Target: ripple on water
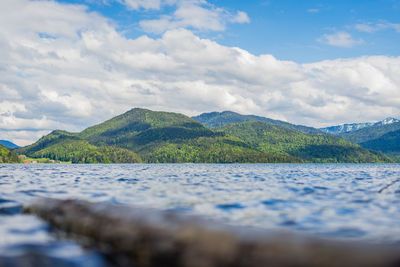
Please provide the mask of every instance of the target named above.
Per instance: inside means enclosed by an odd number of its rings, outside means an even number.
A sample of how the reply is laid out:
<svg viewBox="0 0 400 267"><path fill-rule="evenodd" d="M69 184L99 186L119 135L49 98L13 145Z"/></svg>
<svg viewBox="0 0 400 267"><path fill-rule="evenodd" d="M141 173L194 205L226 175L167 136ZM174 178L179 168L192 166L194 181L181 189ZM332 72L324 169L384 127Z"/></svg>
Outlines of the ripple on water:
<svg viewBox="0 0 400 267"><path fill-rule="evenodd" d="M228 211L236 209L242 209L246 208L242 205L238 203L229 203L227 204L220 204L216 205L217 208L225 211Z"/></svg>
<svg viewBox="0 0 400 267"><path fill-rule="evenodd" d="M379 165L369 164L253 164L238 165L186 164L171 164L149 165L145 164L105 165L39 165L0 165L0 217L10 217L21 212L21 205L36 197L78 198L99 202L108 202L163 209L208 216L234 224L254 226L268 229L281 228L295 229L322 236L376 241L381 242L400 242L400 230L398 226L400 219L400 183L395 183L400 172L400 165L396 164ZM384 186L386 189L379 192Z"/></svg>
<svg viewBox="0 0 400 267"><path fill-rule="evenodd" d="M6 202L0 203L0 215L9 215L20 214L22 211L22 205L19 203L15 203L17 202L9 201L11 202Z"/></svg>

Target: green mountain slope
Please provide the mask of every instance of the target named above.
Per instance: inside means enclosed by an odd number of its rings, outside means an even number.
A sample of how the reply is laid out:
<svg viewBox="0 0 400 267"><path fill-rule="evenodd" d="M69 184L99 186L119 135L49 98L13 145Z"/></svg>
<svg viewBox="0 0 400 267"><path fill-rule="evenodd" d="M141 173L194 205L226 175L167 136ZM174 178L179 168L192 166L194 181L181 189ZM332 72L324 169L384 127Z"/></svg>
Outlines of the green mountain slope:
<svg viewBox="0 0 400 267"><path fill-rule="evenodd" d="M371 126L363 128L359 130L347 133L343 133L338 135L340 137L347 140L357 143L362 143L379 138L381 136L387 133L395 131L400 130L400 122L395 123L377 126Z"/></svg>
<svg viewBox="0 0 400 267"><path fill-rule="evenodd" d="M239 139L218 131L213 131L196 121L182 114L163 112L157 112L144 109L133 109L125 113L100 124L88 128L80 133L71 133L57 130L42 138L32 145L17 150L20 154L25 154L31 157L45 157L57 160L70 161L79 163L116 162L135 162L142 161L151 163L162 162L174 162L181 163L186 162L209 163L261 162L302 162L301 159L288 155L265 153L254 149ZM113 158L109 156L110 151L120 156ZM121 161L121 157L129 161Z"/></svg>
<svg viewBox="0 0 400 267"><path fill-rule="evenodd" d="M278 127L262 122L245 122L243 123L233 123L220 128L222 130L230 134L239 138L259 150L268 153L276 153L287 154L292 156L301 158L306 161L315 162L352 162L356 163L361 162L389 162L392 160L380 153L362 148L356 144L333 136L325 135L313 135Z"/></svg>
<svg viewBox="0 0 400 267"><path fill-rule="evenodd" d="M69 161L73 163L137 163L142 161L139 156L133 152L125 149L109 146L103 146L99 147L92 145L87 141L80 138L77 134L59 130L56 130L43 137L33 144L16 150L19 154L23 154L35 158L46 158L63 161Z"/></svg>
<svg viewBox="0 0 400 267"><path fill-rule="evenodd" d="M65 140L63 141L49 146L30 155L30 156L40 158L49 158L55 160L66 161L70 161L73 163L137 163L141 162L140 156L128 150L120 148L108 146L97 147L90 144L84 140Z"/></svg>
<svg viewBox="0 0 400 267"><path fill-rule="evenodd" d="M147 162L154 163L164 162L177 163L189 162L198 163L296 163L303 162L303 160L292 156L279 153L265 153L252 148L250 146L239 139L234 137L225 136L223 137L204 137L182 140L176 140L173 142L165 142L152 144L151 147L146 147L147 152L142 154L142 156Z"/></svg>
<svg viewBox="0 0 400 267"><path fill-rule="evenodd" d="M271 124L277 126L289 129L295 130L306 133L317 134L323 134L323 132L315 128L300 125L296 125L288 123L283 121L270 119L268 118L252 115L243 115L230 111L225 111L223 112L218 112L204 113L199 115L192 118L208 127L214 128L221 127L227 124L234 123L244 122L249 121L259 121Z"/></svg>
<svg viewBox="0 0 400 267"><path fill-rule="evenodd" d="M119 162L178 163L192 162L197 163L230 163L305 162L378 162L391 161L386 157L362 148L355 144L336 137L318 134L312 135L286 128L275 126L269 123L253 121L226 125L217 129L210 129L193 119L181 114L165 112L159 112L136 108L102 123L88 128L79 133L73 133L57 130L42 138L32 145L15 150L30 157L43 158L80 163L115 163Z"/></svg>
<svg viewBox="0 0 400 267"><path fill-rule="evenodd" d="M159 112L143 109L136 108L100 124L88 128L77 135L80 138L87 140L91 143L97 145L113 145L129 149L135 151L142 151L143 147L152 142L167 141L177 139L191 139L201 137L214 137L221 136L221 133L216 133L194 120L182 114L165 112Z"/></svg>
<svg viewBox="0 0 400 267"><path fill-rule="evenodd" d="M396 130L398 131L393 131L385 134L376 139L371 140L364 142L360 144L361 146L379 151L394 157L395 158L399 161L400 159L400 130Z"/></svg>
<svg viewBox="0 0 400 267"><path fill-rule="evenodd" d="M9 150L9 149L2 145L0 145L0 164L3 163L20 163L21 161L18 156L18 154L14 152Z"/></svg>

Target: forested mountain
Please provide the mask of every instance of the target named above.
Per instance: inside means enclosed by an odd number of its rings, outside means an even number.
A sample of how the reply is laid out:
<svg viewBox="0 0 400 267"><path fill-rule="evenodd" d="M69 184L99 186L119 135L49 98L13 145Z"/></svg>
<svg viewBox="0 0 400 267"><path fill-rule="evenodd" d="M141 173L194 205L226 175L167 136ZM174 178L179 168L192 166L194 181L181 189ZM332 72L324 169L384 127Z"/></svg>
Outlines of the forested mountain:
<svg viewBox="0 0 400 267"><path fill-rule="evenodd" d="M322 134L323 132L315 128L299 125L290 124L290 123L278 120L274 120L272 119L259 116L251 115L243 115L230 111L225 111L223 112L219 112L203 113L197 116L192 117L192 118L208 127L213 128L221 127L227 124L234 123L244 122L249 121L258 121L265 122L269 124L281 127L298 131L306 133L315 134Z"/></svg>
<svg viewBox="0 0 400 267"><path fill-rule="evenodd" d="M8 148L11 149L19 148L19 146L9 141L5 140L0 140L0 145L4 145L3 146Z"/></svg>
<svg viewBox="0 0 400 267"><path fill-rule="evenodd" d="M266 151L274 153L282 153L297 157L310 162L330 162L334 163L339 162L387 162L391 160L383 154L362 148L358 145L343 139L329 135L312 135L268 124L263 122L253 121L254 122L235 123L219 128L223 131L239 138L249 144L253 147L261 151Z"/></svg>
<svg viewBox="0 0 400 267"><path fill-rule="evenodd" d="M33 157L41 157L78 163L111 163L115 162L182 163L186 162L203 163L243 163L250 162L254 163L273 162L375 162L390 161L390 159L378 153L372 152L348 141L335 137L317 134L311 135L284 127L280 127L263 122L250 122L226 125L221 128L210 129L192 118L177 113L161 112L135 108L123 114L97 125L90 127L79 133L73 133L57 130L42 138L32 145L23 148L17 149L18 153Z"/></svg>
<svg viewBox="0 0 400 267"><path fill-rule="evenodd" d="M236 137L228 136L224 132L213 131L194 120L184 115L175 113L159 112L136 108L100 124L88 128L80 133L72 133L56 130L29 146L17 150L20 154L25 154L31 157L47 157L52 159L76 162L115 162L107 156L108 151L113 149L114 156L123 154L122 158L135 159L131 162L147 162L151 163L164 162L194 162L198 163L253 162L302 162L302 160L291 156L261 152L254 149ZM128 161L115 161L119 162L130 162Z"/></svg>
<svg viewBox="0 0 400 267"><path fill-rule="evenodd" d="M20 160L18 156L19 155L14 152L9 150L9 149L2 145L0 145L0 164L3 163L20 163Z"/></svg>
<svg viewBox="0 0 400 267"><path fill-rule="evenodd" d="M392 131L387 133L383 135L378 138L361 143L362 146L368 148L383 152L397 159L398 160L400 160L400 130L395 130L397 131Z"/></svg>
<svg viewBox="0 0 400 267"><path fill-rule="evenodd" d="M367 127L351 132L339 134L338 136L349 141L357 143L362 143L366 142L370 140L376 139L385 134L391 132L398 130L400 130L400 122L395 122L395 123L380 125Z"/></svg>

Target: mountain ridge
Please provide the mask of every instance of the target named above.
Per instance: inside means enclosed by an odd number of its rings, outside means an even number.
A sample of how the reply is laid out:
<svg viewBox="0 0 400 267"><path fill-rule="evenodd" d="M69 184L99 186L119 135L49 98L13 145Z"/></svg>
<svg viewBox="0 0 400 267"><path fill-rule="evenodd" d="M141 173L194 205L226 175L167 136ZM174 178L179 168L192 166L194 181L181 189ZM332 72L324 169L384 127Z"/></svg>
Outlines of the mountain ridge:
<svg viewBox="0 0 400 267"><path fill-rule="evenodd" d="M392 117L389 117L385 119L377 122L356 123L344 124L339 125L320 128L318 129L326 133L336 135L353 132L367 127L371 127L382 126L400 122L400 120Z"/></svg>
<svg viewBox="0 0 400 267"><path fill-rule="evenodd" d="M10 141L6 140L0 140L0 145L2 145L8 148L13 149L14 149L21 147L17 145Z"/></svg>
<svg viewBox="0 0 400 267"><path fill-rule="evenodd" d="M16 150L19 154L24 154L30 157L43 157L55 160L68 161L75 163L135 163L139 162L154 163L183 163L187 162L198 163L270 163L330 162L391 162L389 158L366 149L361 150L366 156L359 154L360 146L337 137L323 135L317 130L317 134L312 135L293 129L294 125L285 122L282 126L275 125L283 123L264 118L264 122L257 121L261 126L257 127L257 122L251 121L253 117L230 112L224 113L236 119L245 119L246 126L240 134L227 131L227 128L209 128L194 119L182 114L170 112L154 111L146 109L135 108L96 125L89 127L78 133L71 133L60 130L56 130L41 138L33 144ZM271 141L263 136L252 135L260 144L247 140L246 134L258 129L271 137L281 136ZM285 148L295 144L299 148L296 153ZM339 153L348 153L349 157L340 157ZM236 123L230 124L225 123L224 127L230 127ZM323 153L330 154L329 158L325 157Z"/></svg>
<svg viewBox="0 0 400 267"><path fill-rule="evenodd" d="M213 128L218 128L230 123L235 123L250 121L260 121L268 123L274 125L303 132L307 133L316 134L322 134L323 132L315 128L301 125L297 125L282 121L254 115L244 115L231 111L225 111L221 112L215 112L203 113L192 117L192 118L208 127Z"/></svg>

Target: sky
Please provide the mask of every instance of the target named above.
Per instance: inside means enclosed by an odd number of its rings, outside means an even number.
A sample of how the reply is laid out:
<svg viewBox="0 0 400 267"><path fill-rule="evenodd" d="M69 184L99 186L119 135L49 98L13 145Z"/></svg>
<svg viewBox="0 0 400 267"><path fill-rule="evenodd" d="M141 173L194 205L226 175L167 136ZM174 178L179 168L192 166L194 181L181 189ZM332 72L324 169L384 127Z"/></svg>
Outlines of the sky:
<svg viewBox="0 0 400 267"><path fill-rule="evenodd" d="M39 1L20 0L0 0L0 139L10 140L19 145L28 145L56 128L76 132L136 107L183 113L190 116L205 112L231 110L244 114L254 114L304 125L320 127L345 123L376 121L389 117L400 117L400 0L319 0L258 0L250 1L228 0L46 0Z"/></svg>

